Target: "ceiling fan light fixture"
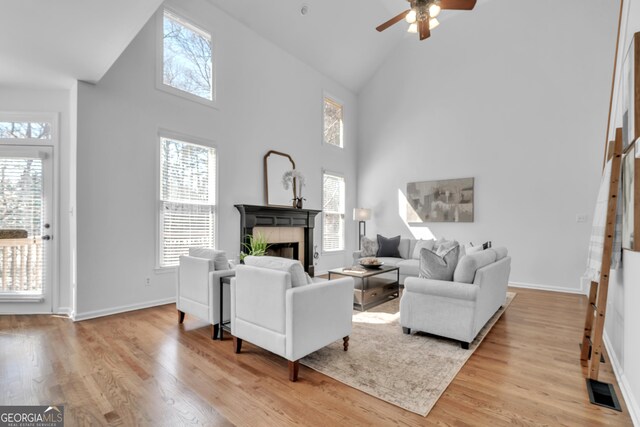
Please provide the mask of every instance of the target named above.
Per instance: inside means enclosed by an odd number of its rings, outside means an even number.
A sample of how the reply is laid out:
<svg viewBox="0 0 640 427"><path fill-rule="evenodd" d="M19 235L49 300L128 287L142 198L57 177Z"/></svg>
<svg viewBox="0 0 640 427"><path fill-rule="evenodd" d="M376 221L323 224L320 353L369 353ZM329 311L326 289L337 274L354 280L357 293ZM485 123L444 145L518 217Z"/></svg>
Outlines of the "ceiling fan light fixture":
<svg viewBox="0 0 640 427"><path fill-rule="evenodd" d="M429 16L432 18L436 18L439 14L441 10L441 8L437 3L433 3L429 6L428 10L429 12Z"/></svg>
<svg viewBox="0 0 640 427"><path fill-rule="evenodd" d="M429 19L429 30L432 30L439 26L440 23L439 22L436 18L433 18Z"/></svg>
<svg viewBox="0 0 640 427"><path fill-rule="evenodd" d="M415 10L413 9L409 12L408 12L405 18L406 22L410 23L408 24L413 24L416 22L417 18L417 14Z"/></svg>
<svg viewBox="0 0 640 427"><path fill-rule="evenodd" d="M418 31L417 26L417 22L416 24L415 22L410 24L408 29L407 32L410 33L417 33Z"/></svg>

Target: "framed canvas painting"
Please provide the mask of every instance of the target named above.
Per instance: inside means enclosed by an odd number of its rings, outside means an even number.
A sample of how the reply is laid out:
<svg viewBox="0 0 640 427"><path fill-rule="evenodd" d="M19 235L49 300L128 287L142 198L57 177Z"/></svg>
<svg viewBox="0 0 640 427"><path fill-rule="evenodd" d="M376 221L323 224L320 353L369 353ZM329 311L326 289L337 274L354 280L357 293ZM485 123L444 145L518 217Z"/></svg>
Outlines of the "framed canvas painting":
<svg viewBox="0 0 640 427"><path fill-rule="evenodd" d="M640 149L638 145L638 141L634 141L626 151L623 156L622 163L622 185L621 189L622 195L622 245L624 249L635 251L640 251Z"/></svg>
<svg viewBox="0 0 640 427"><path fill-rule="evenodd" d="M416 182L408 183L406 195L407 201L407 222L414 225L429 222L474 222L474 178L463 178L446 180Z"/></svg>

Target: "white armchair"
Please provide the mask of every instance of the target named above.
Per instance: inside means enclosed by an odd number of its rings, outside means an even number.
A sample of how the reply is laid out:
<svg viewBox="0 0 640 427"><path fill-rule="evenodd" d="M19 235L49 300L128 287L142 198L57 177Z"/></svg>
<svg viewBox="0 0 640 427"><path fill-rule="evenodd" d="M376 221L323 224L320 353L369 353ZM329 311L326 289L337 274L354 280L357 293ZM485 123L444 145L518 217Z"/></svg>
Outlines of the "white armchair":
<svg viewBox="0 0 640 427"><path fill-rule="evenodd" d="M290 272L254 266L242 265L237 267L235 277L231 281L231 330L236 354L240 352L243 339L287 359L289 370L289 378L292 382L297 380L299 365L299 359L339 339L343 339L343 349L347 352L349 336L352 328L353 295L354 283L352 278L344 278L292 287L292 278Z"/></svg>
<svg viewBox="0 0 640 427"><path fill-rule="evenodd" d="M220 316L220 282L223 277L233 276L236 271L230 269L210 271L211 260L192 256L181 256L178 272L177 294L176 303L178 314L178 322L182 324L186 314L192 315L211 324L212 328L212 339L218 337ZM223 288L223 322L229 320L230 291L228 285Z"/></svg>

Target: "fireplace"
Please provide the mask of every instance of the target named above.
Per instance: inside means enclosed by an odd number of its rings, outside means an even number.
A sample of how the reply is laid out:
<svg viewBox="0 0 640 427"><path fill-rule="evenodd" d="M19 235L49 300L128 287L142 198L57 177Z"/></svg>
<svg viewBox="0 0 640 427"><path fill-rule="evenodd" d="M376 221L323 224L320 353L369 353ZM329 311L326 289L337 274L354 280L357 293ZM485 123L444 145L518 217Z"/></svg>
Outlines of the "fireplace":
<svg viewBox="0 0 640 427"><path fill-rule="evenodd" d="M291 259L300 260L299 249L299 242L286 242L284 243L270 243L267 251L267 255L281 257Z"/></svg>
<svg viewBox="0 0 640 427"><path fill-rule="evenodd" d="M240 228L240 246L242 251L242 244L248 242L248 236L254 235L258 232L264 236L271 245L270 247L275 255L300 260L305 270L313 277L314 273L313 258L313 233L315 225L315 218L320 210L299 209L284 207L245 205L235 205L241 215Z"/></svg>

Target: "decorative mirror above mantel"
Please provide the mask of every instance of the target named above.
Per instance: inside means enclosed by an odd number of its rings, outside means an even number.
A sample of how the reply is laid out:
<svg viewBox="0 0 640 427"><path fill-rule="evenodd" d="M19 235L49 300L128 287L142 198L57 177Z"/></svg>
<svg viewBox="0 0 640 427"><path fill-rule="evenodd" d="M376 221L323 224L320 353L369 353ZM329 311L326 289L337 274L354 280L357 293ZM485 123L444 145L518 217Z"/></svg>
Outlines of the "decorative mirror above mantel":
<svg viewBox="0 0 640 427"><path fill-rule="evenodd" d="M283 185L283 175L288 171L295 169L295 163L289 154L271 150L264 156L264 170L265 192L266 205L271 206L282 206L289 207L294 206L296 194L295 182L287 190Z"/></svg>

